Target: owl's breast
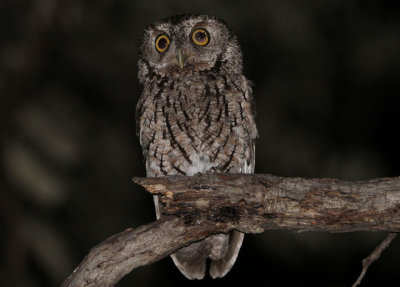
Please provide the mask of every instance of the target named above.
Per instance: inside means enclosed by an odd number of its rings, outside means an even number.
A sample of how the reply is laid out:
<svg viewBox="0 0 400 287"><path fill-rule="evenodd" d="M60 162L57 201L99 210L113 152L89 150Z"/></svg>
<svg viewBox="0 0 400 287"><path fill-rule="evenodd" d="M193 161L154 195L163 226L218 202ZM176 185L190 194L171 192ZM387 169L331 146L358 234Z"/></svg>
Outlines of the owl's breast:
<svg viewBox="0 0 400 287"><path fill-rule="evenodd" d="M253 117L246 114L252 112L246 105L244 93L226 88L224 84L218 81L211 83L200 82L180 85L174 84L174 88L167 87L160 91L149 92L147 103L140 117L140 137L146 159L147 171L149 176L154 176L176 174L193 175L197 173L218 172L242 172L252 145L253 140L246 130L245 120Z"/></svg>

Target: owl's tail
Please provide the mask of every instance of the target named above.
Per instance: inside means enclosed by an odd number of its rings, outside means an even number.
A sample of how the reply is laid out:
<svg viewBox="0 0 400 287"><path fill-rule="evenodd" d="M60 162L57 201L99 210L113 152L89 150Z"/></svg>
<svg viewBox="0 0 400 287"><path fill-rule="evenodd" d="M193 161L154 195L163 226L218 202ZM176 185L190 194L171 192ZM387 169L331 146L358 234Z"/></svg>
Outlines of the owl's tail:
<svg viewBox="0 0 400 287"><path fill-rule="evenodd" d="M201 241L193 243L190 245L181 249L171 256L175 264L184 276L190 279L203 279L206 271L206 262L207 258L211 258L210 271L209 271L212 278L224 277L227 274L234 264L238 255L244 236L243 232L233 231L228 234L221 234L213 235Z"/></svg>
<svg viewBox="0 0 400 287"><path fill-rule="evenodd" d="M212 259L210 267L210 274L212 278L216 278L223 277L228 273L233 266L235 262L242 244L244 236L244 233L236 231L232 231L229 235L228 249L225 255L220 259L214 260Z"/></svg>
<svg viewBox="0 0 400 287"><path fill-rule="evenodd" d="M207 258L211 259L210 270L210 274L213 279L225 276L231 269L235 262L242 244L244 236L244 233L236 231L232 231L228 234L219 234L213 235L203 240L190 244L190 245L179 250L171 256L175 264L184 276L189 279L203 279L205 275ZM153 196L157 219L159 219L161 214L158 196Z"/></svg>

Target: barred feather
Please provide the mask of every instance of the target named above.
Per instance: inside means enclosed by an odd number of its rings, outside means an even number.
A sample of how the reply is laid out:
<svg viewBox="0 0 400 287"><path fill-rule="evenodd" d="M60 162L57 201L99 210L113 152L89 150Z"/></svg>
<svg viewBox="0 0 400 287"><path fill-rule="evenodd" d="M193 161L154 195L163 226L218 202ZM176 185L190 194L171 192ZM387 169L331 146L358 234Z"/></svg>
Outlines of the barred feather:
<svg viewBox="0 0 400 287"><path fill-rule="evenodd" d="M241 72L241 52L237 42L224 23L215 18L202 15L196 16L178 16L153 25L146 30L142 47L142 55L139 61L139 78L144 87L143 92L136 109L138 133L146 164L147 176L186 175L190 176L199 173L224 172L235 173L254 173L254 142L257 132L254 120L252 91L249 83ZM202 241L191 244L172 255L174 262L183 274L190 279L200 279L204 277L207 257L211 259L210 273L213 278L224 276L233 266L243 240L243 233L232 232L226 235L222 234L214 235ZM177 66L173 56L153 54L152 48L154 31L161 30L171 34L191 29L198 22L209 29L211 37L226 33L226 39L221 40L225 45L208 51L211 53L221 52L216 56L203 54L193 51L191 60L187 62L184 68ZM161 206L155 196L157 219L161 214ZM183 39L181 45L186 45ZM175 38L180 38L178 33Z"/></svg>

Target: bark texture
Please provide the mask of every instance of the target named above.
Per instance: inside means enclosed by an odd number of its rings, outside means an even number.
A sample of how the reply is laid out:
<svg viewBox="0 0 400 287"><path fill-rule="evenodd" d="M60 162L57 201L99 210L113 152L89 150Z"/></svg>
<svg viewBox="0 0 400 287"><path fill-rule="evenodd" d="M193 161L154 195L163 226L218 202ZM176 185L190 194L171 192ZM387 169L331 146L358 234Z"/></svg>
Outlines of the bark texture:
<svg viewBox="0 0 400 287"><path fill-rule="evenodd" d="M169 255L184 246L213 234L227 231L222 228L214 225L206 224L191 226L187 226L183 219L178 217L166 216L159 220L135 229L128 229L109 238L93 248L80 264L62 285L63 287L106 286L113 286L127 274L135 268L155 262Z"/></svg>
<svg viewBox="0 0 400 287"><path fill-rule="evenodd" d="M125 275L135 268L152 263L174 252L180 248L215 233L227 232L234 229L247 233L259 233L271 229L287 229L295 231L319 231L340 232L363 231L381 231L398 232L400 228L400 177L386 178L355 182L341 181L334 179L319 179L287 178L268 175L242 174L211 174L191 177L177 176L150 178L133 178L135 182L145 187L150 193L159 195L164 217L157 221L133 230L127 230L111 237L92 249L79 266L61 286L113 286Z"/></svg>
<svg viewBox="0 0 400 287"><path fill-rule="evenodd" d="M134 178L135 182L143 186L153 194L161 194L160 198L163 205L163 213L183 217L189 222L191 218L198 220L222 223L246 233L258 233L270 229L287 229L295 231L322 231L339 232L362 231L383 231L398 232L400 228L400 178L383 178L365 181L352 182L333 179L321 179L287 178L269 175L243 174L211 174L202 176L186 177L177 176L153 178Z"/></svg>

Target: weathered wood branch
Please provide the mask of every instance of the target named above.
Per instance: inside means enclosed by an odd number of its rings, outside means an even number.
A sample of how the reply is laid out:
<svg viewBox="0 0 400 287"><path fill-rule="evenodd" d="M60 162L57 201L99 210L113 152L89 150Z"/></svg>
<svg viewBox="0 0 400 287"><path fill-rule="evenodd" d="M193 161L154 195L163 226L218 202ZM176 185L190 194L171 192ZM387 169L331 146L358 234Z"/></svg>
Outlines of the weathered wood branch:
<svg viewBox="0 0 400 287"><path fill-rule="evenodd" d="M212 174L191 177L175 176L152 178L133 178L135 182L145 187L149 192L160 196L164 218L133 230L128 230L113 236L92 249L79 266L62 286L113 286L125 275L135 268L152 263L174 252L180 248L215 233L227 232L234 229L247 233L258 233L271 229L287 229L295 231L320 231L339 232L364 231L385 231L396 232L400 231L400 177L355 182L341 181L334 179L319 179L287 178L268 175L234 174Z"/></svg>
<svg viewBox="0 0 400 287"><path fill-rule="evenodd" d="M80 264L62 285L63 287L106 286L113 286L127 274L135 268L155 262L165 257L188 244L206 237L214 233L227 232L223 228L219 227L214 224L207 224L187 226L184 219L171 216L165 216L159 220L135 229L128 229L109 238L93 248Z"/></svg>
<svg viewBox="0 0 400 287"><path fill-rule="evenodd" d="M177 176L153 178L134 178L135 182L143 186L153 194L159 194L163 207L163 214L180 216L186 218L187 223L192 218L198 221L209 221L228 225L229 229L233 228L246 233L257 233L270 229L287 229L297 231L323 231L338 232L363 231L383 231L398 232L400 228L400 177L392 178L384 178L365 181L352 182L333 179L319 179L287 178L268 175L244 174L211 174L202 176L186 177Z"/></svg>

